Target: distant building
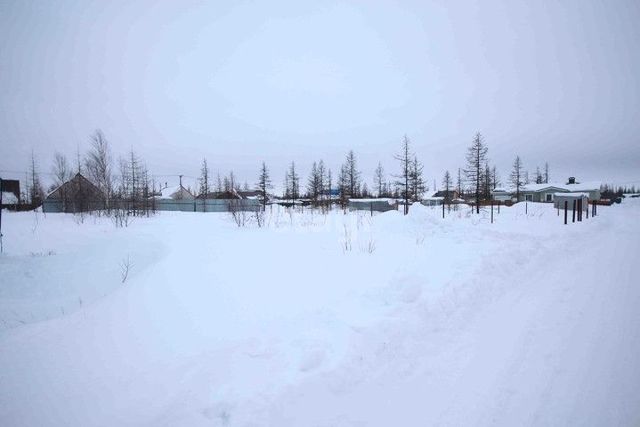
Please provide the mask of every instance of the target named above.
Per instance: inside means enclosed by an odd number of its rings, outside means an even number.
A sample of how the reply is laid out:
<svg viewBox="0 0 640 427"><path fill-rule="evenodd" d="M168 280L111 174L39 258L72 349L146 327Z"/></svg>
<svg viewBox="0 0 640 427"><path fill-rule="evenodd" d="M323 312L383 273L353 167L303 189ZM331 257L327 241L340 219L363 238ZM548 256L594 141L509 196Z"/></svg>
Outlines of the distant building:
<svg viewBox="0 0 640 427"><path fill-rule="evenodd" d="M587 182L581 183L576 181L575 177L570 177L565 183L526 184L520 188L520 195L517 201L522 202L543 202L550 203L554 202L556 193L586 193L590 200L600 200L600 182ZM497 189L492 192L495 200L499 200L498 197L506 199L509 195L515 199L516 193L514 189L507 191L503 189Z"/></svg>
<svg viewBox="0 0 640 427"><path fill-rule="evenodd" d="M175 200L194 200L194 195L188 190L181 185L172 187L168 187L161 190L157 198L163 200L161 199L168 200L166 199Z"/></svg>
<svg viewBox="0 0 640 427"><path fill-rule="evenodd" d="M514 197L513 193L503 188L495 188L495 189L491 191L492 196L494 201L507 202L512 201Z"/></svg>
<svg viewBox="0 0 640 427"><path fill-rule="evenodd" d="M95 185L81 174L77 173L75 176L48 194L42 204L43 212L52 213L61 212L74 213L105 209L106 205L106 198L103 192Z"/></svg>

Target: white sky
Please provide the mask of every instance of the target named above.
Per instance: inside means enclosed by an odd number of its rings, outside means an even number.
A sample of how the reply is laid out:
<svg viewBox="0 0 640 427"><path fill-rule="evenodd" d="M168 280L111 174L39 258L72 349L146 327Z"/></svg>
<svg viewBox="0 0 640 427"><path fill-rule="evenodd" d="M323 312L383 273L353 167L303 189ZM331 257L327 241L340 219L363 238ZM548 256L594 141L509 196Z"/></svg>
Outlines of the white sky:
<svg viewBox="0 0 640 427"><path fill-rule="evenodd" d="M364 178L370 183L378 159L390 174L398 169L393 159L405 132L413 141L429 182L464 165L465 149L476 131L482 132L489 147L489 157L506 180L513 157L518 153L531 173L548 159L554 179L574 175L580 179L640 183L640 48L640 1L478 2L305 2L179 1L174 2L4 1L0 3L0 171L26 171L31 150L35 150L42 172L49 172L55 149L73 157L78 144L84 152L93 129L102 128L116 153L123 154L132 147L143 157L154 174L197 176L203 156L214 170L234 170L241 180L254 184L262 159L269 165L275 185L282 182L288 162L295 160L305 178L313 160L322 159L335 171L350 148L356 152Z"/></svg>

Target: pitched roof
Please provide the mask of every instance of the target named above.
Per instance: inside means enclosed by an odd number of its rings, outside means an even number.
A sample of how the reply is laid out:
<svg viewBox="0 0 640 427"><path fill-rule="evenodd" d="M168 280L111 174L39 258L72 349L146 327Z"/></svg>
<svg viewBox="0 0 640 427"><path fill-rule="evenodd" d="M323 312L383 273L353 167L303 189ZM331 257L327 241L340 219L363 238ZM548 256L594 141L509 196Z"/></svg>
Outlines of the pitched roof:
<svg viewBox="0 0 640 427"><path fill-rule="evenodd" d="M532 184L528 184L522 187L521 191L526 191L539 192L548 189L558 189L567 191L571 192L592 191L599 190L601 183L597 182L587 182L583 183L568 184L558 183L552 183Z"/></svg>

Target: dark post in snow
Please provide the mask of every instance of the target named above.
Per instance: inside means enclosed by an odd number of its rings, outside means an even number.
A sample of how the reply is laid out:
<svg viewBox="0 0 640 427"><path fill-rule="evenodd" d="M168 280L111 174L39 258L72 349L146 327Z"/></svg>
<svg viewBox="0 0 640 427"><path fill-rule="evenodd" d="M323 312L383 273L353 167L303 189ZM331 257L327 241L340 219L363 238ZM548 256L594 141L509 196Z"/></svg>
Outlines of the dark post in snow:
<svg viewBox="0 0 640 427"><path fill-rule="evenodd" d="M370 202L370 215L372 218L373 214L373 202Z"/></svg>
<svg viewBox="0 0 640 427"><path fill-rule="evenodd" d="M528 202L525 202L525 214L528 215Z"/></svg>
<svg viewBox="0 0 640 427"><path fill-rule="evenodd" d="M493 224L493 220L494 208L493 199L491 202L491 224Z"/></svg>
<svg viewBox="0 0 640 427"><path fill-rule="evenodd" d="M568 202L566 199L564 202L564 222L565 226L567 224L568 210Z"/></svg>
<svg viewBox="0 0 640 427"><path fill-rule="evenodd" d="M587 199L587 205L585 210L586 212L586 219L589 219L589 202Z"/></svg>
<svg viewBox="0 0 640 427"><path fill-rule="evenodd" d="M582 214L583 202L582 197L579 201L578 199L578 222L582 222Z"/></svg>
<svg viewBox="0 0 640 427"><path fill-rule="evenodd" d="M3 251L2 232L2 185L2 178L0 178L0 253L4 252Z"/></svg>
<svg viewBox="0 0 640 427"><path fill-rule="evenodd" d="M442 217L444 220L445 216L445 204L443 199L442 210Z"/></svg>
<svg viewBox="0 0 640 427"><path fill-rule="evenodd" d="M572 223L575 223L576 217L576 201L574 198L573 202L572 217Z"/></svg>

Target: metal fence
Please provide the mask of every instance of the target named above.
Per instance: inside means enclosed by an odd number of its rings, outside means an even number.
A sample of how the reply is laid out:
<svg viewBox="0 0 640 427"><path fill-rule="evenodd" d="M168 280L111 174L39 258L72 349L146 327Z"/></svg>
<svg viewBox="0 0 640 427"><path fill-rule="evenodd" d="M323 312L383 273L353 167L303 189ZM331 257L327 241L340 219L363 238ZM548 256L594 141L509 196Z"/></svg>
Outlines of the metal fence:
<svg viewBox="0 0 640 427"><path fill-rule="evenodd" d="M152 199L134 202L119 200L111 200L108 205L104 200L89 201L85 200L80 203L76 203L68 201L66 203L61 200L51 199L46 199L43 203L43 212L48 213L56 213L69 212L67 213L94 211L113 209L117 209L153 211L200 212L256 211L262 207L258 200L250 199L205 199L185 200L163 199Z"/></svg>

